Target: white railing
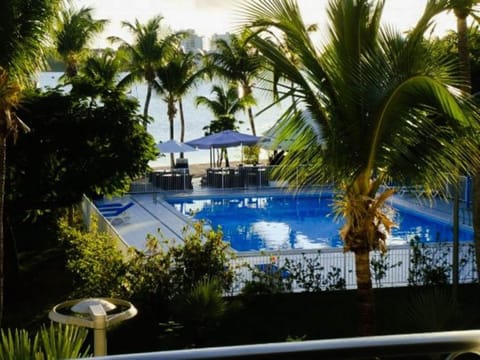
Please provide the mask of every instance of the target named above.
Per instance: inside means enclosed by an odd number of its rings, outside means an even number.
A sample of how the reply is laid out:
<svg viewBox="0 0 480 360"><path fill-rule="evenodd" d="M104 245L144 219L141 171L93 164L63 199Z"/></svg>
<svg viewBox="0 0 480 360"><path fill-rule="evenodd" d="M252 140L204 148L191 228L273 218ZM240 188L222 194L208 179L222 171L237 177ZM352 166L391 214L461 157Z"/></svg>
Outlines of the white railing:
<svg viewBox="0 0 480 360"><path fill-rule="evenodd" d="M391 357L407 359L423 355L429 358L441 358L446 360L465 359L480 359L480 330L468 330L466 331L456 331L397 335L375 336L351 338L260 344L220 347L194 349L118 355L99 357L94 359L129 360L208 359L303 359L307 358L326 359L366 359Z"/></svg>
<svg viewBox="0 0 480 360"><path fill-rule="evenodd" d="M84 223L87 230L91 230L92 221L95 221L99 232L106 233L113 238L116 242L118 250L120 250L125 258L128 257L129 251L129 246L122 237L116 230L114 226L104 217L90 200L84 195L81 203L81 207L83 219L83 223Z"/></svg>
<svg viewBox="0 0 480 360"><path fill-rule="evenodd" d="M302 276L314 281L316 276L316 290L337 289L356 289L354 254L350 252L345 253L342 248L330 248L318 250L291 250L256 252L240 252L232 262L236 274L236 280L232 293L238 293L248 282L265 280L265 276L272 276L287 285L287 289L293 291L306 291L305 286L296 279L295 273L303 272ZM412 282L425 280L420 278L428 268L436 268L444 274L447 282L452 280L451 268L453 251L451 243L420 244L424 263L415 263L413 257L413 248L407 245L389 247L387 254L383 257L377 252L371 252L371 261L372 281L374 287L393 287L409 285L409 276ZM461 283L471 283L476 282L475 260L472 242L460 243L460 259L461 266L459 270Z"/></svg>

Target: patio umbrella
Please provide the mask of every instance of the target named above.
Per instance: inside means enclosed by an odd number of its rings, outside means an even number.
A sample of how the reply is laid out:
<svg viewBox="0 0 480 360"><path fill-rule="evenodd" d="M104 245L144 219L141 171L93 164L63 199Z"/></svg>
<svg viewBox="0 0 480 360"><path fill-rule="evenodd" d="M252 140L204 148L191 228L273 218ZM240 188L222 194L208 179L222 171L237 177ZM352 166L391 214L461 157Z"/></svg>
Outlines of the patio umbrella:
<svg viewBox="0 0 480 360"><path fill-rule="evenodd" d="M265 131L261 139L258 144L261 148L269 150L281 150L288 151L291 146L293 142L293 138L280 140L280 134L283 130L284 125L278 122L266 131Z"/></svg>
<svg viewBox="0 0 480 360"><path fill-rule="evenodd" d="M187 152L196 151L197 149L184 143L174 140L169 140L167 141L158 143L157 145L157 149L162 153L170 153L171 161L171 166L172 168L176 165L175 164L173 153L182 153Z"/></svg>
<svg viewBox="0 0 480 360"><path fill-rule="evenodd" d="M162 153L180 153L185 152L196 151L196 148L193 147L184 143L174 140L169 140L167 141L158 143L157 145L157 149Z"/></svg>
<svg viewBox="0 0 480 360"><path fill-rule="evenodd" d="M198 138L185 143L189 145L201 149L220 148L227 147L233 147L243 145L248 145L248 146L257 144L261 137L251 135L237 132L232 130L226 130L221 132L212 134L204 137Z"/></svg>
<svg viewBox="0 0 480 360"><path fill-rule="evenodd" d="M261 137L246 134L231 130L225 130L221 132L216 133L199 138L186 142L187 145L193 146L199 149L209 149L230 147L241 146L245 145L249 146L257 144L261 138ZM211 156L211 164L214 163L214 158L212 161L212 154ZM243 151L242 153L242 162L243 160Z"/></svg>

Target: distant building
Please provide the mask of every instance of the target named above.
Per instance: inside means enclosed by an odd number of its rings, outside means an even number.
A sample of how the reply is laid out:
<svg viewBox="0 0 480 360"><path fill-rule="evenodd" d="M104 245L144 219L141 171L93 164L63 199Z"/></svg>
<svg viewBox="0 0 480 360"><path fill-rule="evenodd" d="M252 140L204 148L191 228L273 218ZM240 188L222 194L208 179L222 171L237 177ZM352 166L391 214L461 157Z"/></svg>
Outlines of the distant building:
<svg viewBox="0 0 480 360"><path fill-rule="evenodd" d="M203 37L197 35L193 29L189 29L185 31L189 34L183 41L182 39L181 45L183 48L185 52L191 52L196 53L203 50Z"/></svg>
<svg viewBox="0 0 480 360"><path fill-rule="evenodd" d="M210 39L210 43L209 50L212 52L216 50L217 49L216 45L216 41L219 40L223 40L227 42L228 43L230 43L231 38L231 34L230 33L226 33L224 34L216 34L212 35Z"/></svg>

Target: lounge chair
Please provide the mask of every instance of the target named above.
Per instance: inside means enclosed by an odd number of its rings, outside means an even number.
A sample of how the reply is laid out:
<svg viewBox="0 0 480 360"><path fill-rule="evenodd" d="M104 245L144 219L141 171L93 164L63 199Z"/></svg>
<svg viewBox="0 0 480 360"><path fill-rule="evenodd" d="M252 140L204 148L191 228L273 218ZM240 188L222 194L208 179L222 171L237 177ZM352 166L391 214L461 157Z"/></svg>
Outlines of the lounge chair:
<svg viewBox="0 0 480 360"><path fill-rule="evenodd" d="M133 206L134 205L133 201L128 203L120 207L106 207L99 208L100 213L106 218L113 224L116 221L126 222L129 218L128 213L126 212L129 208Z"/></svg>
<svg viewBox="0 0 480 360"><path fill-rule="evenodd" d="M104 203L100 204L95 204L95 206L99 209L115 209L123 207L126 204L120 203L107 203L103 204Z"/></svg>
<svg viewBox="0 0 480 360"><path fill-rule="evenodd" d="M285 279L289 277L291 275L289 271L282 268L279 268L276 264L270 263L266 263L268 264L256 264L255 266L259 271L271 276L280 276L280 278Z"/></svg>

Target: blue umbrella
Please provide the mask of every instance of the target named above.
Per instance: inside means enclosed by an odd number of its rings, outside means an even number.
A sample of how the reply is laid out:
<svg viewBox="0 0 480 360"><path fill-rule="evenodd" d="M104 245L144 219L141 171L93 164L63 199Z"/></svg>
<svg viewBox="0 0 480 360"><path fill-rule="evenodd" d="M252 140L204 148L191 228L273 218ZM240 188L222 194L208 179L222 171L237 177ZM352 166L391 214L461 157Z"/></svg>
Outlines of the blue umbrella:
<svg viewBox="0 0 480 360"><path fill-rule="evenodd" d="M157 145L157 149L162 153L180 153L185 152L196 151L195 147L190 146L175 140L169 140L167 141L158 143Z"/></svg>
<svg viewBox="0 0 480 360"><path fill-rule="evenodd" d="M211 149L218 148L233 147L243 145L251 146L256 144L260 141L261 137L251 135L237 132L232 130L226 130L221 132L212 134L201 138L199 138L186 142L186 144L194 147L200 149ZM210 158L211 166L214 162L214 156L211 150L211 160ZM243 151L242 153L242 163L243 161Z"/></svg>
<svg viewBox="0 0 480 360"><path fill-rule="evenodd" d="M221 148L228 147L233 147L243 145L248 145L248 146L257 144L261 138L256 136L251 135L237 132L232 130L226 130L221 132L212 134L204 137L199 138L186 142L186 144L201 149Z"/></svg>

